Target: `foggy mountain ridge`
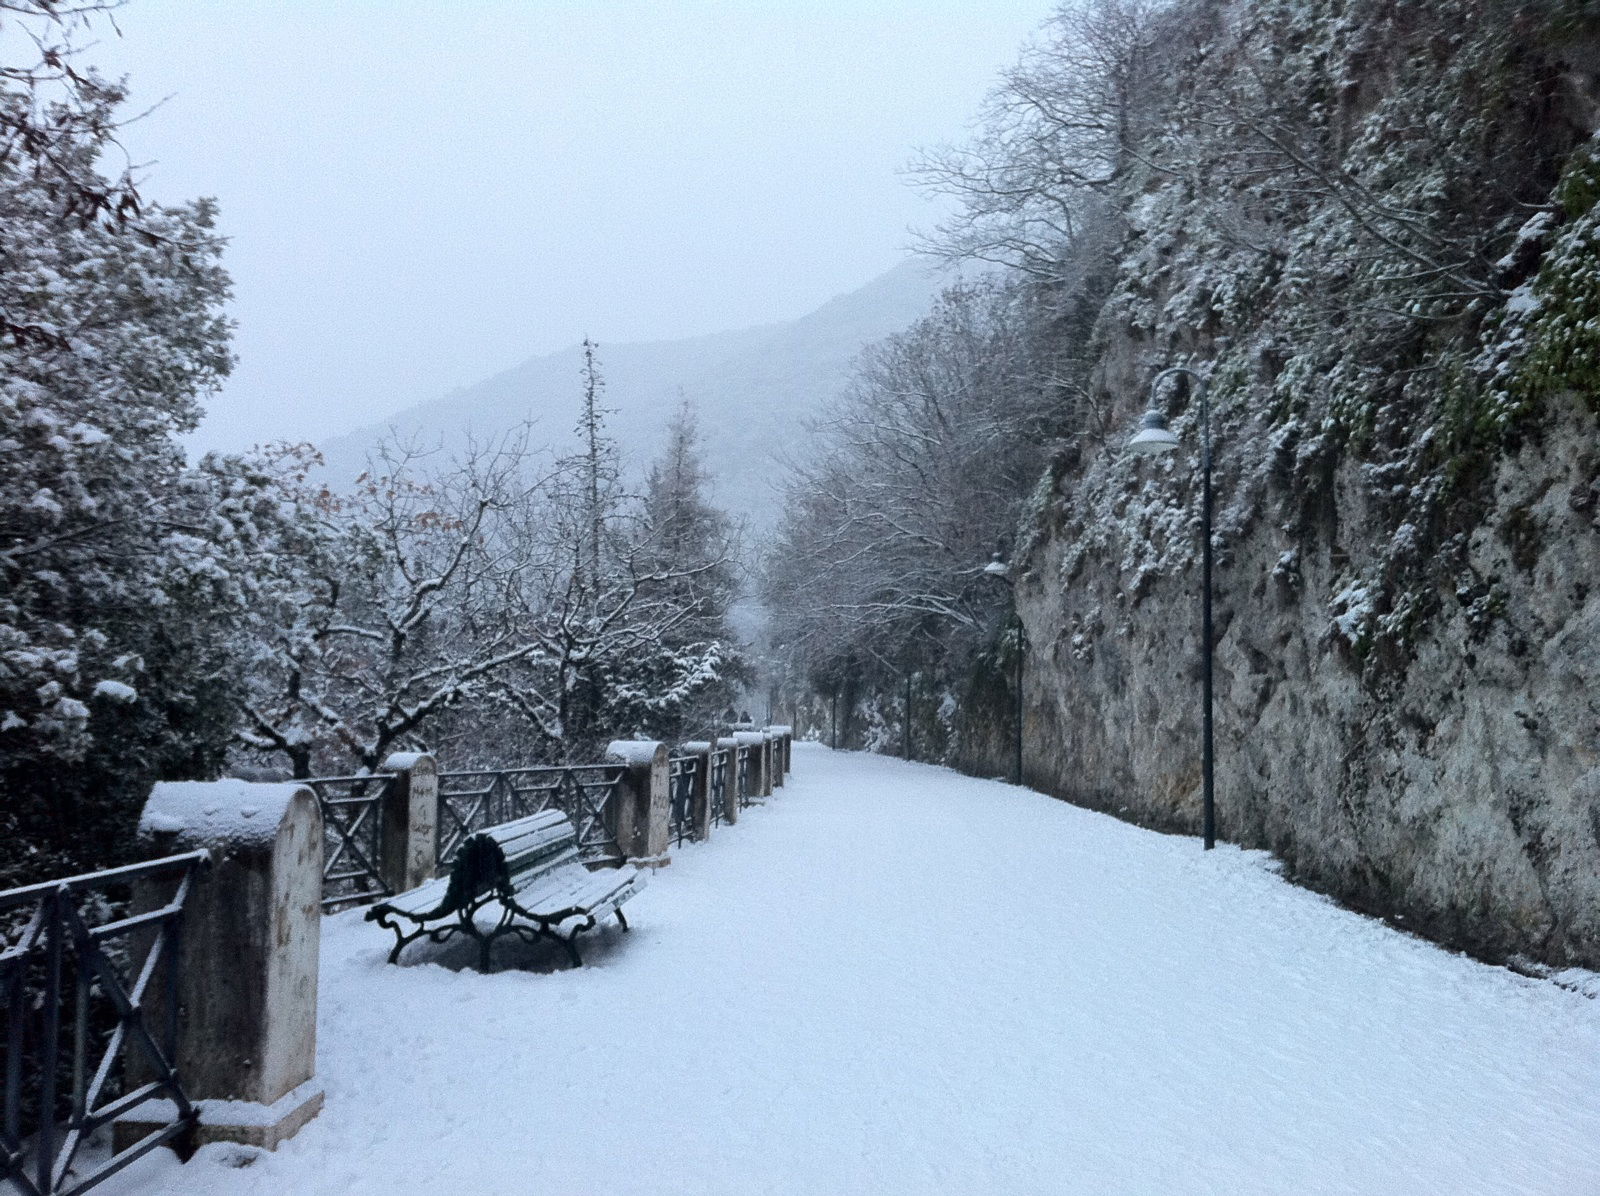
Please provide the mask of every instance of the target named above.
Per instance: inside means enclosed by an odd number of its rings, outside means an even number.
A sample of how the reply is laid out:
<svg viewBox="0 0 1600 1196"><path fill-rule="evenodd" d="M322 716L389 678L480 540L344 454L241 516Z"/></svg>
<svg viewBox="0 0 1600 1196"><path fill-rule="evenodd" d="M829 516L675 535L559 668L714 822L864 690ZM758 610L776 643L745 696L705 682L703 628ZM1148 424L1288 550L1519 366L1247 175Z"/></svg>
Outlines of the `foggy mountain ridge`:
<svg viewBox="0 0 1600 1196"><path fill-rule="evenodd" d="M940 288L952 280L940 267L912 258L854 291L839 295L798 319L670 341L597 344L610 431L620 445L629 477L642 477L655 455L681 392L696 408L715 499L758 528L774 521L780 497L774 485L774 464L804 431L804 421L845 385L852 362L866 345L903 329L927 312ZM582 348L576 345L525 362L492 377L326 442L321 448L335 484L349 483L364 469L368 452L386 436L458 452L469 435L483 440L532 419L535 439L566 451L578 413Z"/></svg>

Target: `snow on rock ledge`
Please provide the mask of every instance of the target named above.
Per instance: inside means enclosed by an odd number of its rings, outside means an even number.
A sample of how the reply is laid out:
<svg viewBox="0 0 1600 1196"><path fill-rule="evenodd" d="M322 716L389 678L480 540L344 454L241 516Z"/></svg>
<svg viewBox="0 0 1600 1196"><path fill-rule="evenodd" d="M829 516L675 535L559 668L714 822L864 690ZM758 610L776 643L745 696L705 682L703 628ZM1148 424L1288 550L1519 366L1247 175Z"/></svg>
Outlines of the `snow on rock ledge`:
<svg viewBox="0 0 1600 1196"><path fill-rule="evenodd" d="M269 842L274 839L292 801L298 794L311 792L305 786L294 783L259 783L230 779L212 782L160 782L155 785L141 815L138 832L142 835L180 833L193 843L217 846Z"/></svg>

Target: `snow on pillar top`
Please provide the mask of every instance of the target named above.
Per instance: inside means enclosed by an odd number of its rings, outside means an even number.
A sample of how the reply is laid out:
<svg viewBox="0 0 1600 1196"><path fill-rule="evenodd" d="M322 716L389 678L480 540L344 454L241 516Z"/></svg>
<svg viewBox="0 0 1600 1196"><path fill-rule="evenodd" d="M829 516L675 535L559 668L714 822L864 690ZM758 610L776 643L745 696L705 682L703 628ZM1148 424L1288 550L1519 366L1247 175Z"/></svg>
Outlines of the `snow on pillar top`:
<svg viewBox="0 0 1600 1196"><path fill-rule="evenodd" d="M207 846L265 845L274 841L294 800L303 793L315 810L317 806L314 792L300 783L261 783L232 779L210 782L187 781L155 783L138 822L140 836L179 833L185 841Z"/></svg>
<svg viewBox="0 0 1600 1196"><path fill-rule="evenodd" d="M709 752L714 748L710 741L688 741L680 744L678 749L684 754L704 754Z"/></svg>
<svg viewBox="0 0 1600 1196"><path fill-rule="evenodd" d="M626 741L619 740L608 743L606 751L607 760L613 760L633 766L652 766L659 760L664 761L667 753L666 743L659 741L635 740Z"/></svg>
<svg viewBox="0 0 1600 1196"><path fill-rule="evenodd" d="M739 731L732 737L739 746L759 746L767 742L767 736L758 731Z"/></svg>
<svg viewBox="0 0 1600 1196"><path fill-rule="evenodd" d="M782 724L773 724L764 729L776 736L789 735L793 733L792 725Z"/></svg>
<svg viewBox="0 0 1600 1196"><path fill-rule="evenodd" d="M429 766L436 767L436 763L433 756L429 753L421 752L396 752L390 754L383 762L381 766L382 770L388 772L408 772L416 769L425 760Z"/></svg>

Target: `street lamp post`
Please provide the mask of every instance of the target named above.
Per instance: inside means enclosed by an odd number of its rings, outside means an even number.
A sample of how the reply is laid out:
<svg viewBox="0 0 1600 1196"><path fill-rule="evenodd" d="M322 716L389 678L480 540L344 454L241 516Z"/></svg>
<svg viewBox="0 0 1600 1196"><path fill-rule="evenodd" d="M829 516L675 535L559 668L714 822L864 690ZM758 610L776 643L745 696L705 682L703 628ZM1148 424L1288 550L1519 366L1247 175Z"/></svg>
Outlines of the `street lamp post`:
<svg viewBox="0 0 1600 1196"><path fill-rule="evenodd" d="M1154 405L1159 385L1170 377L1187 376L1197 388L1200 413L1202 492L1202 646L1203 736L1202 748L1203 794L1202 820L1204 848L1210 851L1215 845L1215 831L1213 723L1212 516L1212 453L1209 423L1208 383L1205 377L1192 369L1180 366L1164 369L1155 376L1150 385L1151 408L1143 416L1140 429L1130 440L1128 447L1133 452L1150 455L1170 452L1179 446L1180 440L1168 427L1165 416Z"/></svg>
<svg viewBox="0 0 1600 1196"><path fill-rule="evenodd" d="M905 675L904 720L903 757L909 762L912 758L912 673L908 665Z"/></svg>
<svg viewBox="0 0 1600 1196"><path fill-rule="evenodd" d="M1023 723L1023 628L1016 606L1015 586L1008 566L997 551L983 570L986 575L1004 582L1011 591L1012 620L1015 633L1014 674L1014 743L1013 782L1020 785L1022 781Z"/></svg>

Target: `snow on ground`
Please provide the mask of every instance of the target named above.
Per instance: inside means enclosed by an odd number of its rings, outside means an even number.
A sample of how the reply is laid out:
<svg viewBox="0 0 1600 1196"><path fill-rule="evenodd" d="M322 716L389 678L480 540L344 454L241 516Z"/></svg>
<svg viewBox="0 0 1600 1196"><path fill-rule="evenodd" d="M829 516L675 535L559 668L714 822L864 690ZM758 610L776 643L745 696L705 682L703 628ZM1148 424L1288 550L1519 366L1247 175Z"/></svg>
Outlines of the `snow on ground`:
<svg viewBox="0 0 1600 1196"><path fill-rule="evenodd" d="M320 1044L326 1112L274 1155L209 1146L184 1168L160 1151L108 1185L117 1193L1029 1193L1600 1193L1600 1000L1447 953L1282 882L1265 856L1150 833L1018 788L892 760L798 745L791 785L705 845L686 846L626 910L636 929L597 941L583 971L554 970L559 956L503 944L515 968L485 977L434 963L386 968L387 935L349 913L324 924Z"/></svg>

